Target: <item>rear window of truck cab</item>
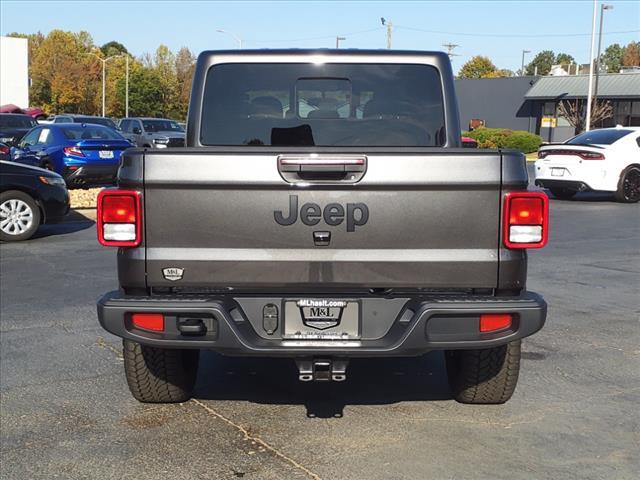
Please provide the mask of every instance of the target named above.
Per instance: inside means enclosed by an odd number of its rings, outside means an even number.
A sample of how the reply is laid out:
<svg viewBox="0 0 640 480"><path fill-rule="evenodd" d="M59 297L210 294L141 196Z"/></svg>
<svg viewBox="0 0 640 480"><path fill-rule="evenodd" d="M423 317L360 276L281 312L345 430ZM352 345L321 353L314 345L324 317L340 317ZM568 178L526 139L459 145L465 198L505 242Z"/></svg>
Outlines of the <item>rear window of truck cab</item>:
<svg viewBox="0 0 640 480"><path fill-rule="evenodd" d="M220 146L443 146L446 140L444 108L440 76L436 67L419 64L353 64L337 63L233 64L214 65L207 73L202 110L200 141L203 145Z"/></svg>

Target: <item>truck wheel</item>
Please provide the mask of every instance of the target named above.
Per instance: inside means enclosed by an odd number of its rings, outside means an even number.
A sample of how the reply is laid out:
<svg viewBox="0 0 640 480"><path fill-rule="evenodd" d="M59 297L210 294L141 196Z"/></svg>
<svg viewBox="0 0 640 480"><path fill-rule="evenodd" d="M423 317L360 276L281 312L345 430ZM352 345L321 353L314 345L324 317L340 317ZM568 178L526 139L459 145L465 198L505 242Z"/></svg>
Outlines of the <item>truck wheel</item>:
<svg viewBox="0 0 640 480"><path fill-rule="evenodd" d="M510 399L516 387L519 373L521 350L521 341L517 340L501 346L487 349L463 350L451 350L445 352L446 366L449 379L449 383L456 400L461 403L474 404L502 404Z"/></svg>
<svg viewBox="0 0 640 480"><path fill-rule="evenodd" d="M550 191L555 198L561 199L568 200L572 198L576 195L577 191L564 188L551 188Z"/></svg>
<svg viewBox="0 0 640 480"><path fill-rule="evenodd" d="M13 190L0 193L0 240L7 241L18 241L30 239L38 228L41 221L41 213L39 208L34 199L29 195L21 191Z"/></svg>
<svg viewBox="0 0 640 480"><path fill-rule="evenodd" d="M630 166L622 172L618 185L618 189L614 194L616 201L624 203L637 203L640 199L640 167L636 166Z"/></svg>
<svg viewBox="0 0 640 480"><path fill-rule="evenodd" d="M199 360L199 350L175 349L169 349L146 346L129 340L123 340L123 349L125 373L128 385L132 394L138 401L148 403L170 403L183 402L189 400L195 383Z"/></svg>

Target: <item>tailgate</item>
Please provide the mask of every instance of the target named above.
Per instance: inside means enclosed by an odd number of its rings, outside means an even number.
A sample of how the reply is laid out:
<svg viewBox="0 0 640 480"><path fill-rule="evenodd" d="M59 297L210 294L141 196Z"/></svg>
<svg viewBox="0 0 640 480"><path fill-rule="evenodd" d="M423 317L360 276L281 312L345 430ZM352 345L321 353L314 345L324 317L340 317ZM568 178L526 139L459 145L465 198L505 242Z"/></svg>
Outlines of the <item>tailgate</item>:
<svg viewBox="0 0 640 480"><path fill-rule="evenodd" d="M312 177L292 183L276 154L216 152L201 149L191 152L146 152L144 162L144 204L147 286L263 288L346 287L375 288L492 288L497 287L500 213L501 159L497 152L434 153L372 153L357 156L365 160L358 183L337 183ZM329 163L342 156L317 154L313 157L328 158ZM180 279L176 279L175 270L163 269L182 269Z"/></svg>

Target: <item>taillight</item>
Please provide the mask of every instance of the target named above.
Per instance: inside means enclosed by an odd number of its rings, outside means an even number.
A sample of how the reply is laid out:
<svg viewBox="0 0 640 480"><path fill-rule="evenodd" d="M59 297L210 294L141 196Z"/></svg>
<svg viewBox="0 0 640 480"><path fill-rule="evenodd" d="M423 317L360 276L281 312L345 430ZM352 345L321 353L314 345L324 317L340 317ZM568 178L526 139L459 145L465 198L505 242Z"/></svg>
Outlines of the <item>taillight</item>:
<svg viewBox="0 0 640 480"><path fill-rule="evenodd" d="M84 157L84 154L80 148L75 146L72 146L68 147L64 147L63 150L64 154L69 155L75 156Z"/></svg>
<svg viewBox="0 0 640 480"><path fill-rule="evenodd" d="M4 145L0 145L0 153L3 154L7 155L10 153L10 149L8 146Z"/></svg>
<svg viewBox="0 0 640 480"><path fill-rule="evenodd" d="M512 249L541 248L546 245L548 237L548 196L541 192L527 192L510 192L506 194L504 199L503 240L505 246Z"/></svg>
<svg viewBox="0 0 640 480"><path fill-rule="evenodd" d="M582 150L558 149L556 150L544 150L538 151L538 159L543 159L550 155L559 156L577 156L585 160L604 160L605 158L604 154L598 152L594 152Z"/></svg>
<svg viewBox="0 0 640 480"><path fill-rule="evenodd" d="M142 221L141 196L139 192L130 190L107 189L100 192L97 201L97 229L99 242L104 246L127 247L137 247L142 241Z"/></svg>

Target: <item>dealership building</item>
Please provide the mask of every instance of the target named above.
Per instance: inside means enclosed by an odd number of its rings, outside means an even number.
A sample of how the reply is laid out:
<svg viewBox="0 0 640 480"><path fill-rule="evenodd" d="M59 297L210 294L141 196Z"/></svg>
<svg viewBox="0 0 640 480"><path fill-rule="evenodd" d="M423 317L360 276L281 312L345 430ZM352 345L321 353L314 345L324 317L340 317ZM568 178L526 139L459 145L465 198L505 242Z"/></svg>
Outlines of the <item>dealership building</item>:
<svg viewBox="0 0 640 480"><path fill-rule="evenodd" d="M523 130L540 135L546 142L558 142L566 140L575 134L574 128L558 113L558 104L563 100L577 100L586 102L589 78L588 74L538 77L533 76L475 79L456 79L456 87L462 130L468 130L471 124L483 122L486 127L508 128L516 130ZM618 125L629 126L640 126L640 72L613 74L600 74L598 81L598 99L608 101L613 108L612 116L594 125L594 127L606 127Z"/></svg>
<svg viewBox="0 0 640 480"><path fill-rule="evenodd" d="M28 64L28 40L23 38L17 38L1 36L0 39L0 105L12 104L22 108L29 108L29 87Z"/></svg>

